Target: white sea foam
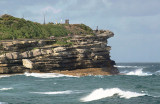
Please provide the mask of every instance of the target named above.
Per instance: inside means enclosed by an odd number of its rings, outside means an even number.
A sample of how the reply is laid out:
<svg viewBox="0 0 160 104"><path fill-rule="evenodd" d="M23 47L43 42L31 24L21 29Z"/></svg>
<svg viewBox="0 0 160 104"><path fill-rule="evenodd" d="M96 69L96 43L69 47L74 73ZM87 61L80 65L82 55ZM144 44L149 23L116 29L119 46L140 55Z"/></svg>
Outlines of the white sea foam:
<svg viewBox="0 0 160 104"><path fill-rule="evenodd" d="M126 75L131 75L144 76L153 75L151 73L143 72L143 69L137 69L133 71L131 71L126 73Z"/></svg>
<svg viewBox="0 0 160 104"><path fill-rule="evenodd" d="M9 75L0 75L0 78L8 77L20 75L24 75L22 74L9 74L11 75L7 74Z"/></svg>
<svg viewBox="0 0 160 104"><path fill-rule="evenodd" d="M115 64L115 67L120 68L137 68L139 66L116 66Z"/></svg>
<svg viewBox="0 0 160 104"><path fill-rule="evenodd" d="M103 78L105 77L102 75L94 75L94 77Z"/></svg>
<svg viewBox="0 0 160 104"><path fill-rule="evenodd" d="M30 92L30 93L43 94L52 95L65 94L72 94L79 93L83 93L83 89L82 91L76 90L71 91L73 90L66 90L64 91L56 91L42 92Z"/></svg>
<svg viewBox="0 0 160 104"><path fill-rule="evenodd" d="M118 88L114 88L108 89L98 88L100 89L97 89L92 92L88 95L87 96L80 99L82 102L87 102L97 100L104 98L111 97L115 95L116 94L122 98L129 99L133 97L143 96L146 94L143 94L135 92L128 91L124 91Z"/></svg>
<svg viewBox="0 0 160 104"><path fill-rule="evenodd" d="M73 77L75 76L61 74L55 73L31 73L25 72L24 75L27 76L31 76L41 78L51 78L64 77Z"/></svg>
<svg viewBox="0 0 160 104"><path fill-rule="evenodd" d="M0 88L0 91L4 91L14 89L12 88Z"/></svg>
<svg viewBox="0 0 160 104"><path fill-rule="evenodd" d="M48 92L32 92L30 93L43 94L51 95L64 94L70 94L74 92L70 90L65 90L67 91L60 91Z"/></svg>
<svg viewBox="0 0 160 104"><path fill-rule="evenodd" d="M10 77L12 75L0 75L0 78L6 77Z"/></svg>

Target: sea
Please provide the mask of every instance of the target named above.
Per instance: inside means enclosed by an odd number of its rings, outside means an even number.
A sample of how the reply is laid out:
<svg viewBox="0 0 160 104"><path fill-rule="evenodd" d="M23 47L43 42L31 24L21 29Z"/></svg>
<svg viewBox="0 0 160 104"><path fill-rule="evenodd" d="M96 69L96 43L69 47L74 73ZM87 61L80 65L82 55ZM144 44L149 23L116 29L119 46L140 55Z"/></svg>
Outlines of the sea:
<svg viewBox="0 0 160 104"><path fill-rule="evenodd" d="M160 104L160 63L117 63L116 67L120 70L121 75L116 75L102 76L102 75L78 77L65 75L61 74L51 73L29 73L25 72L24 74L6 75L0 75L0 104Z"/></svg>

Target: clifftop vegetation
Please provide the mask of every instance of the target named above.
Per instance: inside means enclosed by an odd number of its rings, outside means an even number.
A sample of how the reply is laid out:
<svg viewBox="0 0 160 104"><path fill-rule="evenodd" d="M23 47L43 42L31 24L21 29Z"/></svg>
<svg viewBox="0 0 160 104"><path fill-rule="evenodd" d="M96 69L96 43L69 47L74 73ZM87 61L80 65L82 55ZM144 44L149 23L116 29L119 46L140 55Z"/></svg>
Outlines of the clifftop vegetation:
<svg viewBox="0 0 160 104"><path fill-rule="evenodd" d="M17 39L34 38L47 38L51 36L60 37L67 36L69 34L79 35L84 34L93 34L93 32L91 28L83 24L56 24L50 23L43 25L45 24L42 24L26 20L22 18L17 18L6 14L0 17L0 40L9 39Z"/></svg>

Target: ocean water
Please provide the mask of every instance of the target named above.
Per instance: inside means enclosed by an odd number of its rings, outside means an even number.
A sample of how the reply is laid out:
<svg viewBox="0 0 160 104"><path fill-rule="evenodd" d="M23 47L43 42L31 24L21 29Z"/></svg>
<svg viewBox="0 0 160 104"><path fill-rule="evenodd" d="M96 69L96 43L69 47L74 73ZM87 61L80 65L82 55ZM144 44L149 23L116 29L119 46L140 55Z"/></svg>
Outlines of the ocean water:
<svg viewBox="0 0 160 104"><path fill-rule="evenodd" d="M124 75L102 76L100 75L94 76L76 77L59 74L49 73L26 73L19 75L6 75L0 76L0 104L160 104L160 63L119 63L115 66L117 66L121 73L124 73Z"/></svg>

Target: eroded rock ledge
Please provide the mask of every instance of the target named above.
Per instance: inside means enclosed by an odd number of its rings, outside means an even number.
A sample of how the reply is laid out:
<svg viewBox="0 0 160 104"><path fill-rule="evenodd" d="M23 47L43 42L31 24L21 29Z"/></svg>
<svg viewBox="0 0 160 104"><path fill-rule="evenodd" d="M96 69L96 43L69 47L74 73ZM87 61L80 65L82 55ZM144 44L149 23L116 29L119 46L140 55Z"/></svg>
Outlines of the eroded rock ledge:
<svg viewBox="0 0 160 104"><path fill-rule="evenodd" d="M26 71L27 70L31 71L46 72L55 72L59 71L59 73L69 74L70 73L80 73L82 68L82 73L80 74L85 75L94 74L97 72L97 75L102 74L101 72L108 73L111 74L117 74L119 70L114 67L115 63L115 62L110 59L109 50L110 52L111 47L107 45L107 39L115 35L112 32L107 30L107 31L96 32L95 35L80 35L68 36L69 40L66 40L71 43L73 44L71 45L55 45L56 39L48 39L42 40L44 39L31 40L33 39L27 40L9 40L1 41L0 43L1 47L0 48L1 52L0 59L0 73L6 74L11 73L21 73ZM89 72L83 71L88 68ZM95 71L94 71L96 67L98 69ZM80 69L77 72L76 69ZM97 71L98 70L102 70L100 71L102 72Z"/></svg>

